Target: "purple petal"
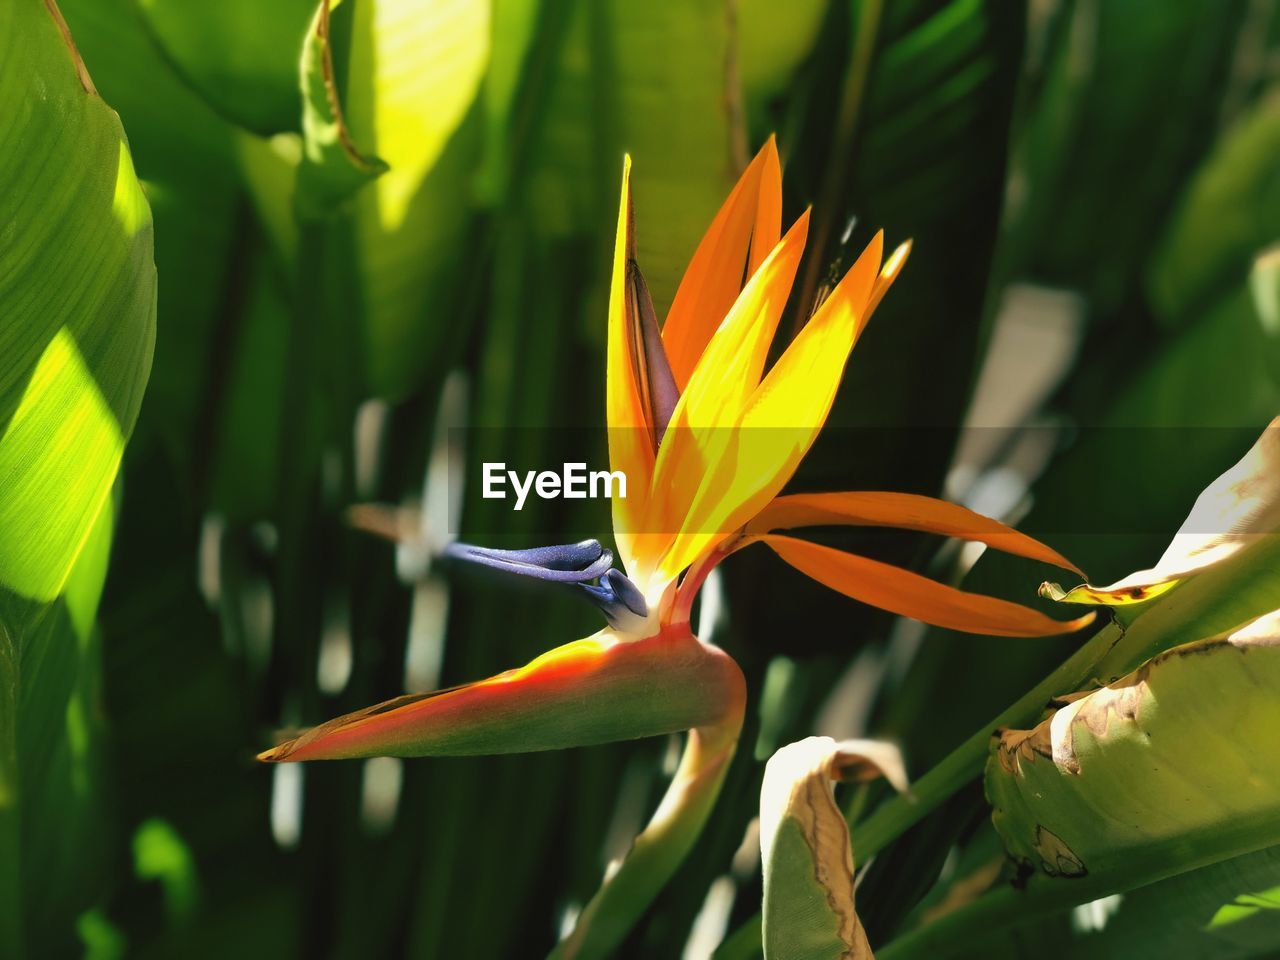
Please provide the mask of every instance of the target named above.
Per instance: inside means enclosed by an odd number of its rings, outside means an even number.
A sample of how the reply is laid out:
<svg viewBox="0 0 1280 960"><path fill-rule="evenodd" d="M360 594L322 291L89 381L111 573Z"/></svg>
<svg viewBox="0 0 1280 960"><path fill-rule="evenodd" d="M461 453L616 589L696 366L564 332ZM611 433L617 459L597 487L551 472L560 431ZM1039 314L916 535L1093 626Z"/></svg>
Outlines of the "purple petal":
<svg viewBox="0 0 1280 960"><path fill-rule="evenodd" d="M641 394L648 408L655 430L654 445L660 444L680 396L662 341L650 294L636 261L630 259L627 265L632 324L632 348Z"/></svg>

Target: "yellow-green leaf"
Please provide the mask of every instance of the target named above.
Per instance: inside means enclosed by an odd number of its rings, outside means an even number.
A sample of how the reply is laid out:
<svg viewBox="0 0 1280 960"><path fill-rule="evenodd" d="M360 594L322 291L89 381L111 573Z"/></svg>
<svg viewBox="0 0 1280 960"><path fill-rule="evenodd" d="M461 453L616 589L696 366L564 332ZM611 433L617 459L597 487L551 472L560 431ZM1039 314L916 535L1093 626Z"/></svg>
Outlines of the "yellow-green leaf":
<svg viewBox="0 0 1280 960"><path fill-rule="evenodd" d="M358 298L364 321L370 380L375 392L396 396L410 390L431 361L436 335L461 321L457 316L440 312L441 293L465 258L465 219L470 207L469 179L477 164L482 131L477 123L464 123L476 99L490 52L490 3L469 0L366 0L353 6L351 46L344 109L352 141L387 164L390 169L357 195L354 215L354 266L359 277Z"/></svg>

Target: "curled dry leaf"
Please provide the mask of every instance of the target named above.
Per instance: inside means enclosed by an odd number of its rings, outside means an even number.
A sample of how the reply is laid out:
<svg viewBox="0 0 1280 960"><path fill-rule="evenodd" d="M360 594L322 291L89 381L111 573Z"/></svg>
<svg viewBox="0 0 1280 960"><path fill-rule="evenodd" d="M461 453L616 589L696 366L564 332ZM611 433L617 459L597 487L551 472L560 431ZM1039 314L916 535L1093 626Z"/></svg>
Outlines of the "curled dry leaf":
<svg viewBox="0 0 1280 960"><path fill-rule="evenodd" d="M766 960L862 960L873 956L854 906L854 866L848 827L833 795L833 780L866 781L884 775L900 792L908 787L899 748L886 742L863 740L837 742L827 737L811 737L782 748L767 762L761 794L760 831L764 879L763 942Z"/></svg>

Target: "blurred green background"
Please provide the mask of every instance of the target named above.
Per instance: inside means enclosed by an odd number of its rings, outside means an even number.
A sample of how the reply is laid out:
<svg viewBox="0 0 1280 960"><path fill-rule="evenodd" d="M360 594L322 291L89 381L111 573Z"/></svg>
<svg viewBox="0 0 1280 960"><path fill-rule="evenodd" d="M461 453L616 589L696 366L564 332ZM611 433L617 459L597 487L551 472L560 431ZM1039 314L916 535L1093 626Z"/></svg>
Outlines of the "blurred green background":
<svg viewBox="0 0 1280 960"><path fill-rule="evenodd" d="M596 628L593 612L568 597L432 566L428 551L450 521L513 548L606 533L607 508L532 502L519 515L449 486L448 462L559 463L565 427L602 429L605 295L623 150L633 155L639 257L661 314L704 228L755 149L775 131L784 162L785 222L815 205L799 304L881 226L891 243L914 237L912 260L855 351L827 433L794 482L794 489L893 489L946 494L1039 534L1103 583L1153 562L1199 489L1237 458L1280 406L1280 285L1258 256L1280 239L1280 7L1271 0L790 0L491 0L345 0L331 12L334 69L353 143L390 170L333 204L300 150L299 60L315 0L59 0L101 96L119 112L154 218L159 301L155 363L120 478L107 584L91 636L52 626L45 646L60 668L22 674L20 706L38 727L45 786L21 797L31 852L2 875L0 896L21 904L30 956L539 958L648 817L670 774L671 744L645 741L529 757L257 766L252 758L281 728L311 723L391 696L486 676ZM916 775L1050 669L1078 640L1008 641L926 631L822 591L768 556L746 556L725 572L716 638L742 665L751 688L744 741L708 831L621 956L699 960L760 906L758 852L743 840L758 803L761 762L775 747L813 732L896 737ZM858 907L877 946L962 859L995 851L976 787L880 854L860 887ZM424 534L400 550L349 527L346 509L371 500L419 508ZM983 955L1110 955L1066 915ZM857 545L947 579L963 572L962 560L917 537L876 535ZM1028 599L1044 573L1029 562L988 557L968 575L972 588ZM1136 901L1137 926L1177 924L1157 897ZM1274 922L1245 957L1280 950ZM1250 883L1280 886L1274 857Z"/></svg>

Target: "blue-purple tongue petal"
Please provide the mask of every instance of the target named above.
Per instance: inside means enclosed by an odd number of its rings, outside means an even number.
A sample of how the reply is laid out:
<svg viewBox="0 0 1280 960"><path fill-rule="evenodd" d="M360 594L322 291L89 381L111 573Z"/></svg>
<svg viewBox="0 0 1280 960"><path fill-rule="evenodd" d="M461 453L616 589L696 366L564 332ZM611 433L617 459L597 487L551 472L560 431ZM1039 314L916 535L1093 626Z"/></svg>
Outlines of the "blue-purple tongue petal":
<svg viewBox="0 0 1280 960"><path fill-rule="evenodd" d="M574 544L557 545L520 550L508 550L488 548L457 542L446 545L442 551L445 556L540 580L570 584L584 592L614 628L625 630L637 628L647 618L648 608L642 593L621 571L612 569L613 554L594 539Z"/></svg>
<svg viewBox="0 0 1280 960"><path fill-rule="evenodd" d="M604 576L602 580L612 591L616 598L622 602L625 606L638 616L645 617L648 612L646 601L641 591L625 574L618 570L610 569Z"/></svg>
<svg viewBox="0 0 1280 960"><path fill-rule="evenodd" d="M556 545L519 550L506 550L480 547L458 542L447 544L442 553L450 557L529 577L547 581L571 583L584 583L605 575L613 564L613 555L596 540L586 540L576 544Z"/></svg>
<svg viewBox="0 0 1280 960"><path fill-rule="evenodd" d="M617 629L626 630L638 627L647 617L648 609L642 593L621 571L611 569L602 577L598 585L583 583L577 585L600 610L611 625Z"/></svg>
<svg viewBox="0 0 1280 960"><path fill-rule="evenodd" d="M627 299L631 324L631 341L634 363L641 394L654 426L653 444L656 450L664 435L680 396L663 344L650 294L636 261L630 258L627 264Z"/></svg>

